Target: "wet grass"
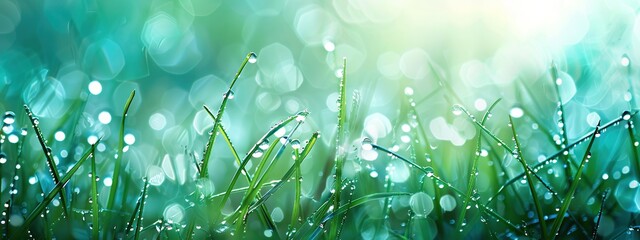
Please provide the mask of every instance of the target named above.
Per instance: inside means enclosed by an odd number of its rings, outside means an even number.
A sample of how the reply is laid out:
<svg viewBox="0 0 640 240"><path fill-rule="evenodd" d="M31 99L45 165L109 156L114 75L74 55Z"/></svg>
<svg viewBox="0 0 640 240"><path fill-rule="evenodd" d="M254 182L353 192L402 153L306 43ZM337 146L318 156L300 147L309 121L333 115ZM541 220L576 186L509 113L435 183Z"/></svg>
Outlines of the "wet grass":
<svg viewBox="0 0 640 240"><path fill-rule="evenodd" d="M115 149L111 152L95 151L102 138L87 148L86 144L76 144L83 153L67 168L58 162L40 128L41 123L25 104L25 111L41 148L25 147L44 156L50 176L39 182L51 182L53 186L36 185L25 183L29 176L42 169L6 168L9 164L34 168L42 165L28 164L18 155L0 166L2 173L12 175L9 191L2 191L3 217L0 227L4 238L62 238L76 235L60 233L56 228L70 226L92 238L175 239L230 238L319 239L371 238L423 239L432 237L445 238L479 238L504 239L524 237L551 239L562 237L595 239L605 226L611 231L611 220L627 214L628 227L606 235L617 237L637 231L636 214L626 212L609 196L616 182L604 181L589 162L604 159L598 151L610 146L600 138L605 131L623 131L631 146L627 153L632 176L640 174L636 135L632 123L637 112L625 111L619 116L579 137L570 138L567 132L571 129L560 95L560 84L553 85L558 96L557 122L535 114L541 106L522 106L524 118L516 119L503 113L500 98L492 103L479 119L462 105L464 100L446 80L430 65L440 87L428 93L426 98L417 102L413 100L413 90L405 93L406 103L399 104L399 119L393 123L393 141L364 135L360 114L369 110L359 91L353 91L353 104L347 105L347 60L343 60L339 82L335 132L327 145L319 142L320 132L299 133L312 115L305 110L284 118L265 131L261 138L245 140L253 143L246 152L235 146L221 119L234 97L233 88L245 68L258 59L254 53L248 53L223 96L217 112L203 106L212 124L204 146L184 148L205 150L184 159L196 172L180 187L189 193L177 197L184 208L179 222L172 222L171 215L162 214L163 206L156 206L167 190L149 183L155 180L144 171L142 179L130 179L130 160L124 140L126 122L135 91L125 101ZM418 104L425 104L442 93L444 98L476 132L471 140L463 146L444 145L430 134L426 120L435 116L422 114ZM550 143L547 154L532 162L536 149L527 148L533 134L541 141ZM105 175L111 168L113 172L111 188L104 191L97 173ZM217 174L231 176L216 192L211 185ZM23 223L13 227L5 216L24 215ZM233 170L222 169L214 162L228 160L237 165ZM85 185L86 175L75 174L82 168L89 168L90 183ZM42 198L28 199L24 193L42 192ZM554 65L550 70L551 79L558 79L558 71ZM533 133L524 134L528 124L538 125ZM217 151L228 151L228 158L217 159ZM0 142L2 151L20 151ZM227 146L215 145L218 134ZM99 195L103 192L108 193L105 203ZM559 145L554 142L554 134L560 136ZM137 200L127 207L127 198ZM465 160L457 162L450 160L458 157ZM80 101L73 106L85 106ZM180 193L182 189L168 189ZM83 166L88 159L91 165ZM311 172L304 167L315 168Z"/></svg>

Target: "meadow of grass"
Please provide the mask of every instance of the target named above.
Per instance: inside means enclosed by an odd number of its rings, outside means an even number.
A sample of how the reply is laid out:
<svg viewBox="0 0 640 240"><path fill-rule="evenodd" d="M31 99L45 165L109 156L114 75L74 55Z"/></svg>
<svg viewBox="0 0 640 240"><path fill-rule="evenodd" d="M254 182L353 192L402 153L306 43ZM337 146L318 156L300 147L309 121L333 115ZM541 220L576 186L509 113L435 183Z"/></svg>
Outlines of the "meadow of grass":
<svg viewBox="0 0 640 240"><path fill-rule="evenodd" d="M119 131L106 138L98 131L86 141L78 124L81 114L69 114L56 123L44 124L25 103L23 111L6 111L0 136L0 166L3 208L0 229L3 238L16 239L118 238L147 239L250 239L265 238L288 239L393 239L532 238L543 239L566 238L632 238L637 236L637 189L640 170L635 127L636 110L630 108L609 119L602 119L580 137L570 137L566 134L573 127L560 95L563 85L556 66L551 62L546 78L554 87L557 105L550 109L551 116L535 114L527 109L546 108L533 102L523 102L516 108L505 106L498 97L485 111L468 110L460 96L440 78L440 88L444 92L451 109L449 117L462 118L477 131L472 140L461 146L437 145L424 120L430 112L420 110L415 98L425 98L428 103L433 96L409 87L405 88L402 102L397 102L399 116L393 127L394 140L375 138L364 133L362 116L367 112L365 93L349 90L348 62L345 58L336 86L338 93L334 132L303 134L297 132L315 114L304 110L289 116L285 114L257 139L247 139L251 148L237 149L224 125L225 111L236 96L234 85L245 69L258 61L256 54L248 53L226 91L211 95L223 97L216 111L203 104L211 125L201 146L183 146L186 157L172 158L173 164L187 164L189 171L183 184L157 182L160 176L150 170L135 175L126 131L130 108L136 96L135 90L121 103L122 118L112 123ZM236 165L235 169L224 169L214 163L222 154ZM622 161L607 161L612 151L627 158ZM454 156L467 159L454 168L449 162ZM69 139L63 141L53 133L64 128ZM330 138L328 147L317 146L319 138ZM76 103L72 108L87 108L85 100ZM229 179L218 180L215 175L233 176ZM103 142L112 142L114 147L107 150ZM314 166L312 170L303 170L303 166ZM314 185L304 187L310 180ZM309 161L321 164L306 165Z"/></svg>

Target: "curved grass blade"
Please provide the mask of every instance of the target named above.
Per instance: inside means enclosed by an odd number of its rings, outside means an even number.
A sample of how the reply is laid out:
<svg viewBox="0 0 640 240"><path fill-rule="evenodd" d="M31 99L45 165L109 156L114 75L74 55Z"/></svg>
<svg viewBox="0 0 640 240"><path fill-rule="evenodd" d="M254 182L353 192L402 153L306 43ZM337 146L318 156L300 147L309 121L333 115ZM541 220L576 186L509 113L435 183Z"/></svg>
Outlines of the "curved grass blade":
<svg viewBox="0 0 640 240"><path fill-rule="evenodd" d="M275 239L280 238L278 230L277 232L277 227L275 223L271 217L266 206L262 205L259 213L261 221L266 224L269 229L272 229ZM232 143L227 133L222 124L219 124L217 130L221 134L228 146L238 166L240 166L242 162L238 153ZM216 118L210 109L205 105L203 105L205 110L215 123ZM247 169L241 168L246 173L242 175L246 176L247 182L251 182L252 178L250 174L245 170ZM262 197L260 193L258 193L257 197L260 198ZM196 165L199 170L199 167L196 163ZM212 129L215 133L216 130Z"/></svg>
<svg viewBox="0 0 640 240"><path fill-rule="evenodd" d="M141 198L138 198L138 199L135 206L129 221L128 220L127 225L125 229L125 233L127 233L131 232L137 215L140 208L141 200Z"/></svg>
<svg viewBox="0 0 640 240"><path fill-rule="evenodd" d="M340 205L340 199L342 183L342 169L346 156L345 142L346 134L346 94L346 67L347 61L345 57L343 60L342 77L340 81L338 103L339 101L338 110L336 142L335 172L334 179L334 195L336 196L333 200L333 209L339 209ZM337 239L339 234L339 227L340 221L336 220L331 222L328 238L331 239Z"/></svg>
<svg viewBox="0 0 640 240"><path fill-rule="evenodd" d="M636 145L637 141L637 140L634 133L634 127L632 121L628 121L631 119L630 114L628 111L624 111L622 115L624 119L627 115L628 116L627 127L630 140L631 148L633 155L633 159L632 161L635 168L636 174L636 176L640 176L640 157L638 151L638 145Z"/></svg>
<svg viewBox="0 0 640 240"><path fill-rule="evenodd" d="M258 150L260 145L271 136L281 128L285 126L289 123L293 121L300 116L304 116L308 115L308 111L303 111L291 116L277 124L273 127L258 140L249 151L238 167L238 169L235 173L223 197L219 206L224 206L229 197L232 190L240 175L242 175L243 170L251 158L254 153Z"/></svg>
<svg viewBox="0 0 640 240"><path fill-rule="evenodd" d="M339 216L346 212L367 202L382 199L388 199L389 197L400 196L409 196L412 194L408 192L384 192L382 193L375 193L364 196L354 200L346 204L341 206L340 208L335 211L333 211L322 218L321 224L323 224L338 216ZM307 239L315 239L323 230L317 226L320 226L316 224L314 232Z"/></svg>
<svg viewBox="0 0 640 240"><path fill-rule="evenodd" d="M81 166L91 155L97 145L101 141L100 137L91 147L70 170L66 173L49 193L44 197L42 202L36 206L36 207L28 216L25 220L21 228L18 232L11 236L11 239L22 239L27 232L31 224L34 220L40 216L47 206L63 188Z"/></svg>
<svg viewBox="0 0 640 240"><path fill-rule="evenodd" d="M467 208L466 207L470 202L471 197L475 188L477 177L478 160L480 156L479 152L480 152L482 139L481 134L478 134L476 147L475 151L476 153L474 156L472 164L471 173L469 174L469 178L467 186L467 192L464 198L463 206L458 216L456 228L462 231L462 224L464 220ZM490 106L485 113L480 123L484 125L494 107L502 100L500 98L490 105Z"/></svg>
<svg viewBox="0 0 640 240"><path fill-rule="evenodd" d="M112 185L110 190L109 197L107 203L107 209L113 210L114 205L117 192L119 184L120 174L122 163L124 143L124 133L126 118L131 104L135 96L135 90L133 90L127 100L124 107L120 127L118 143L117 156L114 168L112 179Z"/></svg>
<svg viewBox="0 0 640 240"><path fill-rule="evenodd" d="M243 221L238 221L238 223L242 223L247 219L249 212L249 208L259 192L260 189L259 186L266 181L266 177L271 171L275 165L275 164L281 157L286 147L291 141L289 140L293 134L299 127L303 123L302 119L298 119L295 126L286 138L279 139L284 141L274 141L274 142L263 156L263 158L253 179L254 183L251 183L252 189L249 190L245 196L242 203L239 207L240 210L235 213L240 213L239 217L241 217ZM269 158L273 149L278 142L281 142L282 144L272 159L264 172L260 176L260 171L264 163L268 162L268 158ZM241 233L240 230L244 229L244 224L239 224L241 225L237 225L236 233Z"/></svg>
<svg viewBox="0 0 640 240"><path fill-rule="evenodd" d="M221 123L221 118L226 108L227 103L229 99L232 94L232 89L244 68L248 62L251 58L255 58L255 53L251 52L245 58L226 92L223 96L222 102L219 108L215 119L213 128L215 133L215 131ZM208 166L209 160L217 134L211 134L208 142L205 148L202 161L200 175L201 178L206 178L208 175Z"/></svg>
<svg viewBox="0 0 640 240"><path fill-rule="evenodd" d="M549 236L552 240L559 234L559 230L564 218L565 213L566 213L573 198L573 196L577 188L578 184L581 179L582 171L584 166L591 156L590 151L596 136L599 131L600 122L594 131L595 134L592 135L584 155L573 180L571 184L568 192L565 198L562 202L562 205L559 212L558 211L558 216L553 223L550 233L553 236Z"/></svg>
<svg viewBox="0 0 640 240"><path fill-rule="evenodd" d="M99 239L99 231L100 227L99 222L99 215L98 196L98 192L97 187L98 177L96 169L96 165L95 152L92 148L91 157L91 182L92 180L91 187L91 194L92 216L92 239Z"/></svg>
<svg viewBox="0 0 640 240"><path fill-rule="evenodd" d="M543 209L538 198L537 192L531 176L531 172L527 170L528 166L524 157L514 124L511 116L509 116L509 121L513 135L516 146L517 154L517 158L522 165L527 178L527 182L529 187L540 224L541 234L542 238L546 238L547 234L546 222L545 222Z"/></svg>
<svg viewBox="0 0 640 240"><path fill-rule="evenodd" d="M46 145L46 142L41 131L39 127L39 121L33 114L28 106L24 103L24 108L30 120L32 126L35 132L43 152L46 158L47 163L50 172L54 181L54 184L58 184L60 181L60 176L53 157L51 148ZM59 194L60 195L61 205L63 209L63 213L65 217L68 217L67 203L66 196L64 189L62 189Z"/></svg>

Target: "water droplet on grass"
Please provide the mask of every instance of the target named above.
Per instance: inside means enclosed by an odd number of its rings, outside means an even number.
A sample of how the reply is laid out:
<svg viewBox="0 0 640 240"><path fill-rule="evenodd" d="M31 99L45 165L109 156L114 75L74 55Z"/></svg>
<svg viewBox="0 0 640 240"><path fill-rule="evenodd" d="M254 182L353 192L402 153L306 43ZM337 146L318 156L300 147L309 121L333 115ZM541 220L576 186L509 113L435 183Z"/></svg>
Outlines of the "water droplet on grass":
<svg viewBox="0 0 640 240"><path fill-rule="evenodd" d="M230 100L234 99L235 97L234 92L230 90L228 92L228 97L227 97L227 93L225 93L223 94L223 98L228 98Z"/></svg>
<svg viewBox="0 0 640 240"><path fill-rule="evenodd" d="M253 64L257 62L257 55L253 52L251 53L250 54L248 61L249 63Z"/></svg>
<svg viewBox="0 0 640 240"><path fill-rule="evenodd" d="M453 105L452 109L452 113L457 116L463 113L463 107L457 104Z"/></svg>
<svg viewBox="0 0 640 240"><path fill-rule="evenodd" d="M628 67L630 64L630 60L627 54L623 54L622 58L621 56L620 64L624 67Z"/></svg>
<svg viewBox="0 0 640 240"><path fill-rule="evenodd" d="M631 118L631 113L628 111L624 111L621 116L622 116L622 119L625 120L630 120Z"/></svg>
<svg viewBox="0 0 640 240"><path fill-rule="evenodd" d="M522 109L518 107L514 107L510 110L509 114L514 118L521 118L524 114L524 113L523 109Z"/></svg>
<svg viewBox="0 0 640 240"><path fill-rule="evenodd" d="M301 145L298 139L295 139L291 141L291 147L294 149L300 149Z"/></svg>
<svg viewBox="0 0 640 240"><path fill-rule="evenodd" d="M7 111L4 116L3 122L7 125L12 124L15 122L15 113L11 111Z"/></svg>
<svg viewBox="0 0 640 240"><path fill-rule="evenodd" d="M362 141L362 149L366 151L371 150L373 149L372 142L373 141L369 138L364 138Z"/></svg>

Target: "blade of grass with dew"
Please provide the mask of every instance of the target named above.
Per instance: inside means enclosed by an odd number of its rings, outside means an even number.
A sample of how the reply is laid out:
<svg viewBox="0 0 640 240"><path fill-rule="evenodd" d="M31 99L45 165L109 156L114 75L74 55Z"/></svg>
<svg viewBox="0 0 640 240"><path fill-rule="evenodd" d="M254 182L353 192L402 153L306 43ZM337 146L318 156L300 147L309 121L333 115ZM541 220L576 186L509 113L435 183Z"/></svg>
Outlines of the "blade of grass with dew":
<svg viewBox="0 0 640 240"><path fill-rule="evenodd" d="M267 186L273 186L280 183L282 181L278 180L274 180L267 182L264 183L259 187L264 188ZM242 187L233 189L231 193L239 193L247 191L250 187L248 186L244 187ZM220 193L214 194L208 197L209 200L211 200L222 196L226 193L222 192Z"/></svg>
<svg viewBox="0 0 640 240"><path fill-rule="evenodd" d="M467 208L465 207L470 203L470 199L474 191L478 191L475 188L477 177L478 160L480 156L481 147L482 139L481 134L478 134L476 147L474 157L472 161L472 165L467 185L467 192L463 200L463 205L457 219L456 224L456 228L461 232L463 231L462 224L464 221ZM486 121L489 117L493 108L502 100L499 98L492 103L485 113L481 121L481 124L484 125Z"/></svg>
<svg viewBox="0 0 640 240"><path fill-rule="evenodd" d="M254 183L250 184L250 186L254 186L247 192L249 194L245 196L242 203L239 208L240 215L239 216L243 219L240 222L246 221L249 213L248 209L256 198L257 194L260 190L259 186L266 181L266 176L272 171L275 164L282 156L287 145L289 145L292 140L290 140L294 133L299 127L303 121L300 119L298 119L297 123L291 131L286 138L281 138L280 141L274 141L274 143L280 142L282 144L270 162L267 161L268 156L269 158L273 149L269 148L269 154L264 154L262 162L260 164L268 162L269 164L262 174L257 170L254 176ZM237 230L245 226L237 226L236 233L241 233ZM275 147L275 143L271 145Z"/></svg>
<svg viewBox="0 0 640 240"><path fill-rule="evenodd" d="M372 147L383 152L399 159L410 165L416 169L424 173L428 177L436 180L443 183L447 187L453 191L460 196L464 196L464 192L458 189L434 173L433 168L429 167L422 167L414 163L402 156L394 152L387 149L376 144L372 144ZM508 220L498 214L492 209L488 207L484 204L480 203L478 199L471 198L471 201L476 203L476 204L482 211L498 220L503 222L509 227L513 230L521 234L522 234L522 230Z"/></svg>
<svg viewBox="0 0 640 240"><path fill-rule="evenodd" d="M602 198L600 208L598 214L598 215L595 226L594 227L592 235L592 239L595 240L597 237L598 228L599 228L602 215L604 206L606 202L605 202L608 192L608 190L607 190L602 194Z"/></svg>
<svg viewBox="0 0 640 240"><path fill-rule="evenodd" d="M456 108L464 112L471 120L474 123L483 131L499 144L498 145L505 149L508 152L512 154L514 153L514 150L512 149L507 145L506 145L504 141L499 138L494 134L478 121L476 119L469 111L460 105L455 105L454 108ZM555 191L538 175L534 169L531 169L528 165L526 170L529 170L531 174L537 178L546 189L553 193L555 193Z"/></svg>
<svg viewBox="0 0 640 240"><path fill-rule="evenodd" d="M99 222L99 215L98 196L98 192L97 187L98 177L96 169L96 158L94 149L92 149L91 156L91 201L90 201L92 208L92 239L99 239L99 231L100 227Z"/></svg>
<svg viewBox="0 0 640 240"><path fill-rule="evenodd" d="M551 234L550 238L553 239L559 234L559 230L563 221L565 213L566 213L573 198L579 182L581 179L582 171L585 165L588 161L591 156L591 148L597 134L599 130L600 122L594 131L595 134L593 134L590 140L584 155L571 184L569 190L562 203L558 216L553 223L551 230L548 234Z"/></svg>
<svg viewBox="0 0 640 240"><path fill-rule="evenodd" d="M223 197L219 206L224 206L229 197L232 190L239 177L243 172L246 173L244 169L246 165L252 157L252 156L259 148L261 144L281 128L286 126L289 123L295 120L300 116L307 116L309 112L303 111L291 116L277 124L273 127L258 140L249 151L238 167L238 169L235 173Z"/></svg>
<svg viewBox="0 0 640 240"><path fill-rule="evenodd" d="M43 152L46 158L47 163L50 172L54 181L54 184L58 184L60 181L60 176L54 160L52 154L51 148L46 145L46 142L41 131L39 127L39 121L33 114L28 106L24 103L24 108L28 116L32 126L35 132ZM67 217L69 216L67 208L67 204L66 195L64 189L62 189L59 194L60 196L61 204L64 216Z"/></svg>
<svg viewBox="0 0 640 240"><path fill-rule="evenodd" d="M638 147L640 144L638 144L637 140L634 133L634 126L631 120L631 116L630 112L626 111L624 111L622 115L624 120L624 118L628 118L627 121L627 128L629 136L631 147L633 157L631 161L632 161L635 169L636 175L636 176L640 176L640 157L638 151Z"/></svg>
<svg viewBox="0 0 640 240"><path fill-rule="evenodd" d="M137 215L140 208L141 200L140 196L137 200L133 211L125 229L125 233L127 234L132 231L133 225L135 224L135 220Z"/></svg>
<svg viewBox="0 0 640 240"><path fill-rule="evenodd" d="M258 164L256 168L253 180L249 184L249 189L245 193L242 199L241 203L237 208L235 212L229 219L233 220L239 218L245 218L246 213L244 209L245 205L254 199L249 199L252 194L256 188L258 188L259 184L260 174L262 174L263 170L270 158L272 154L279 142L280 141L273 141L270 145L268 149L264 152L261 160Z"/></svg>
<svg viewBox="0 0 640 240"><path fill-rule="evenodd" d="M208 175L208 165L211 153L217 134L214 133L218 127L221 123L221 118L226 108L227 103L229 99L232 95L232 89L243 70L250 59L255 59L256 55L252 52L247 54L235 76L230 84L229 88L223 96L222 102L219 108L215 119L213 128L214 134L211 134L208 141L204 151L201 167L200 176L202 178L206 178Z"/></svg>
<svg viewBox="0 0 640 240"><path fill-rule="evenodd" d="M260 219L263 223L267 225L268 228L273 230L273 234L276 239L280 238L277 230L277 226L271 217L266 206L262 205L259 212ZM221 134L228 146L238 166L241 166L242 161L238 153L232 143L229 136L224 128L223 124L219 124L217 130ZM216 118L210 109L204 104L203 107L210 117L215 123ZM252 178L245 168L244 170L246 174L242 174L246 177L247 182L251 182ZM258 193L257 197L262 198L261 193ZM211 131L216 131L216 128Z"/></svg>
<svg viewBox="0 0 640 240"><path fill-rule="evenodd" d="M332 194L329 198L314 211L307 219L307 224L302 224L300 228L294 233L296 234L289 238L294 239L312 239L308 236L309 232L315 230L316 226L320 225L324 215L330 208L333 204L333 199L336 196Z"/></svg>
<svg viewBox="0 0 640 240"><path fill-rule="evenodd" d="M139 236L142 224L143 218L144 207L146 200L147 194L147 190L149 185L147 177L146 176L143 180L143 187L142 194L140 198L141 199L140 203L140 207L138 213L138 215L136 221L136 227L134 233L134 239L137 240L139 239Z"/></svg>
<svg viewBox="0 0 640 240"><path fill-rule="evenodd" d="M63 188L81 166L90 156L92 152L102 139L100 137L83 156L76 163L60 180L50 192L44 197L42 202L38 204L34 210L30 213L23 223L22 226L18 232L11 236L10 239L22 239L27 232L32 223L45 209L48 205Z"/></svg>
<svg viewBox="0 0 640 240"><path fill-rule="evenodd" d="M558 116L559 118L557 126L560 128L560 132L562 137L562 145L564 146L568 145L569 141L567 134L567 130L565 122L565 116L564 105L562 102L562 98L560 92L560 86L562 83L562 79L558 75L557 66L552 62L550 74L551 76L558 100ZM571 154L564 154L561 156L566 163L566 167L564 168L567 181L567 183L571 182L571 163L574 162Z"/></svg>
<svg viewBox="0 0 640 240"><path fill-rule="evenodd" d="M515 146L517 153L517 158L522 165L527 178L527 182L529 187L540 224L541 234L542 238L546 238L547 232L546 223L544 217L544 213L540 202L537 193L530 171L528 170L528 166L524 157L520 143L518 139L518 135L517 134L515 125L511 116L509 116L509 124L510 124L513 136L516 146Z"/></svg>
<svg viewBox="0 0 640 240"><path fill-rule="evenodd" d="M118 189L123 156L124 140L124 134L126 119L129 109L133 100L135 96L135 90L132 90L124 106L123 111L118 138L118 142L117 155L114 167L112 179L112 184L109 195L107 203L107 209L113 210ZM106 235L108 231L104 231L104 235L103 238L107 239Z"/></svg>
<svg viewBox="0 0 640 240"><path fill-rule="evenodd" d="M342 75L339 86L338 109L336 141L335 166L334 185L333 194L337 196L333 200L333 209L339 209L340 205L340 199L342 183L342 167L343 163L346 158L346 150L344 145L346 135L345 131L346 119L346 71L347 61L344 57L343 62ZM328 239L337 239L339 234L338 230L340 222L339 220L333 220L330 224Z"/></svg>
<svg viewBox="0 0 640 240"><path fill-rule="evenodd" d="M294 148L295 161L294 167L295 169L295 191L294 202L291 219L290 226L295 227L302 221L299 219L300 213L301 184L302 177L300 167L301 156L298 148Z"/></svg>
<svg viewBox="0 0 640 240"><path fill-rule="evenodd" d="M278 183L265 193L262 198L259 198L250 208L249 212L254 211L257 207L261 205L287 182L291 177L294 173L295 169L295 165L290 167L288 171L285 173L281 179L276 182ZM319 132L315 132L309 140L302 152L300 154L300 165L304 161L317 141L319 137Z"/></svg>

